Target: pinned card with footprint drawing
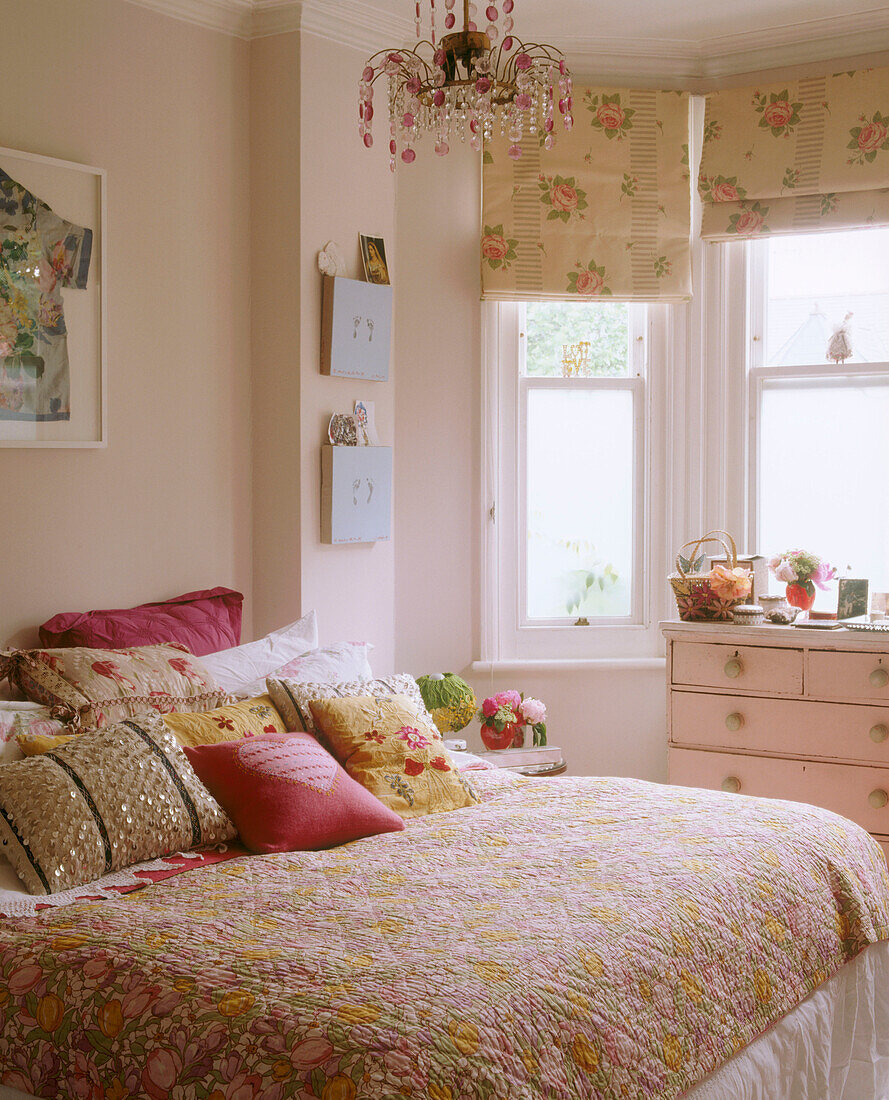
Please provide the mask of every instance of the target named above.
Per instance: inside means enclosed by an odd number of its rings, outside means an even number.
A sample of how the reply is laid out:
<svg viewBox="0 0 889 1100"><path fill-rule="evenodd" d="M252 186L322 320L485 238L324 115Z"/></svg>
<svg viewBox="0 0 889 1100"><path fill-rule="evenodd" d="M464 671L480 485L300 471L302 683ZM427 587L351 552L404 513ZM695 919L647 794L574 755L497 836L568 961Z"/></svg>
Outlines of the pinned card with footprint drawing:
<svg viewBox="0 0 889 1100"><path fill-rule="evenodd" d="M321 541L330 544L361 543L389 539L391 535L392 447L380 446L322 446L322 508Z"/></svg>

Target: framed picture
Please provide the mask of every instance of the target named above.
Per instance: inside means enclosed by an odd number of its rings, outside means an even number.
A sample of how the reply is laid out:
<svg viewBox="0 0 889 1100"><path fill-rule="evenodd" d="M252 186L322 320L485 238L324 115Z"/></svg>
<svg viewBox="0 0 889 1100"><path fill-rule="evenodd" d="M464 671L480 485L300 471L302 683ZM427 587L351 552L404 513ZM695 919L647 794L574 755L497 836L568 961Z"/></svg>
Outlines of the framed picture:
<svg viewBox="0 0 889 1100"><path fill-rule="evenodd" d="M337 276L323 276L322 297L321 373L334 376L379 381L388 380L391 343L392 288Z"/></svg>
<svg viewBox="0 0 889 1100"><path fill-rule="evenodd" d="M0 447L105 447L107 440L105 408L106 366L104 330L105 202L106 178L104 170L0 146Z"/></svg>
<svg viewBox="0 0 889 1100"><path fill-rule="evenodd" d="M360 244L366 282L375 284L390 285L390 280L383 238L359 234Z"/></svg>
<svg viewBox="0 0 889 1100"><path fill-rule="evenodd" d="M364 543L389 539L391 530L392 448L387 446L326 446L322 446L322 480L321 493L322 507L321 534L322 542L332 544Z"/></svg>
<svg viewBox="0 0 889 1100"><path fill-rule="evenodd" d="M869 583L867 579L861 579L839 578L838 586L837 620L848 619L866 615L868 611L868 597Z"/></svg>

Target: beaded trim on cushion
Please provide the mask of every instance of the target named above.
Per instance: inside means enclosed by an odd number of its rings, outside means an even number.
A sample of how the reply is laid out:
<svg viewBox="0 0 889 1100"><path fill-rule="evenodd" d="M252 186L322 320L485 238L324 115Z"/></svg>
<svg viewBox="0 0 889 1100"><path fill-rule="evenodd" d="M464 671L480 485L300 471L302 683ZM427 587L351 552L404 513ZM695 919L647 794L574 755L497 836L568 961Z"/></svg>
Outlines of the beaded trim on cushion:
<svg viewBox="0 0 889 1100"><path fill-rule="evenodd" d="M53 751L0 767L0 847L31 894L47 894L81 885L138 861L157 858L183 849L230 840L236 832L224 811L201 784L173 736L156 714L81 734Z"/></svg>
<svg viewBox="0 0 889 1100"><path fill-rule="evenodd" d="M73 730L99 728L152 710L162 713L211 710L226 702L229 696L214 680L198 659L176 643L114 650L79 648L52 650L24 650L6 654L8 678L31 700L51 708L52 716L70 725Z"/></svg>

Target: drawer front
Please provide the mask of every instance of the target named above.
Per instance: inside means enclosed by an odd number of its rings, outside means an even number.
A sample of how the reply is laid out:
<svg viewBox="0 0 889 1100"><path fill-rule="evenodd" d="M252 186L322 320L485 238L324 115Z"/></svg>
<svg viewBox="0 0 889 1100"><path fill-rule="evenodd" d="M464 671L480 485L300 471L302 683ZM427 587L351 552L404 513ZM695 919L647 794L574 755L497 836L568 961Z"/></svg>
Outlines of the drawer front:
<svg viewBox="0 0 889 1100"><path fill-rule="evenodd" d="M741 794L805 802L826 808L851 819L872 833L889 835L889 769L818 762L808 762L671 748L669 756L670 783L712 789L728 789Z"/></svg>
<svg viewBox="0 0 889 1100"><path fill-rule="evenodd" d="M803 683L803 650L676 641L672 647L672 683L682 685L723 688L734 691L756 691L788 695L801 694Z"/></svg>
<svg viewBox="0 0 889 1100"><path fill-rule="evenodd" d="M889 706L889 653L859 653L817 650L811 650L808 655L809 661L807 683L807 695L828 699L881 701Z"/></svg>
<svg viewBox="0 0 889 1100"><path fill-rule="evenodd" d="M833 759L844 758L889 766L889 707L827 703L799 700L775 699L673 690L671 694L671 739L673 743L733 750L744 750Z"/></svg>

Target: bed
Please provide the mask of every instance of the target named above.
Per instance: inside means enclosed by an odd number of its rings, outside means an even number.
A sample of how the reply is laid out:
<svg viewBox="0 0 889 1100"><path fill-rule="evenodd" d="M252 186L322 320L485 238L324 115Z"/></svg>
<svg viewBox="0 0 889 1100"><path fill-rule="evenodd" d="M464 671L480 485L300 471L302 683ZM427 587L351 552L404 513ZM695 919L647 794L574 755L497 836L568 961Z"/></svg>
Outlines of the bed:
<svg viewBox="0 0 889 1100"><path fill-rule="evenodd" d="M880 848L855 824L818 808L616 778L524 779L497 770L472 775L483 801L475 807L412 819L403 830L326 851L232 858L190 870L112 900L81 903L1 921L0 941L0 1097L210 1100L391 1100L572 1100L655 1097L874 1100L889 1095L889 882Z"/></svg>

